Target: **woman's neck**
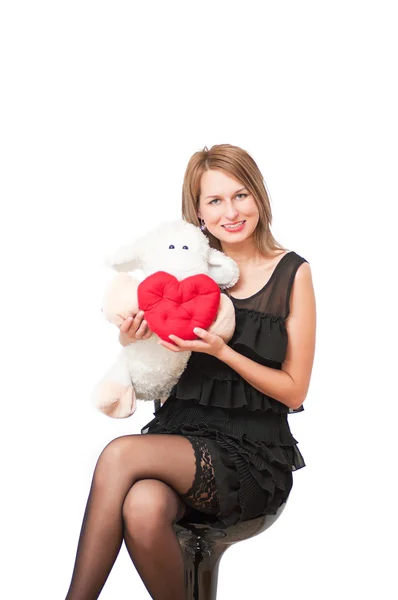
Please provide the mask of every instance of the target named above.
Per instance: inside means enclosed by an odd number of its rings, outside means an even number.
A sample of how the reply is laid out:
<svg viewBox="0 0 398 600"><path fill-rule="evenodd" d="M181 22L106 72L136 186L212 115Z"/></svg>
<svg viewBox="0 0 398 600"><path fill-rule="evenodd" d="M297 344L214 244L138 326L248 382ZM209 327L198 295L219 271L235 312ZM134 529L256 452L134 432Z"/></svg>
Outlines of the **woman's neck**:
<svg viewBox="0 0 398 600"><path fill-rule="evenodd" d="M260 252L250 240L246 240L238 245L234 244L230 244L223 242L221 245L222 252L231 258L241 267L254 266L263 262L266 257Z"/></svg>

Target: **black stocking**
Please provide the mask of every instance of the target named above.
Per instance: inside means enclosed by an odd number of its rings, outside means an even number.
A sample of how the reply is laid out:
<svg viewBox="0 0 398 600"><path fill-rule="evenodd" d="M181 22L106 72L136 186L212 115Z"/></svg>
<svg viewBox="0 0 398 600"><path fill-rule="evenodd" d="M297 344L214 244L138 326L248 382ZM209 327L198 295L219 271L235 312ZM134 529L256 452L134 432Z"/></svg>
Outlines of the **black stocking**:
<svg viewBox="0 0 398 600"><path fill-rule="evenodd" d="M123 436L108 444L98 459L83 520L72 579L66 600L97 600L120 550L124 534L123 508L127 496L134 484L146 479L158 480L166 484L187 504L205 512L217 512L218 504L211 458L202 439L191 437L187 439L179 435L148 434ZM169 503L162 513L158 507L154 512L156 519L149 516L148 535L142 539L149 541L146 547L130 539L129 551L147 588L156 600L179 600L184 598L184 585L182 576L182 556L177 551L177 540L170 530L172 523L177 517L177 509L180 505L169 496ZM169 573L170 582L164 580L159 591L159 568L164 578ZM164 532L162 544L155 544L153 538ZM141 514L140 523L146 523L145 514ZM169 540L170 553L166 548Z"/></svg>

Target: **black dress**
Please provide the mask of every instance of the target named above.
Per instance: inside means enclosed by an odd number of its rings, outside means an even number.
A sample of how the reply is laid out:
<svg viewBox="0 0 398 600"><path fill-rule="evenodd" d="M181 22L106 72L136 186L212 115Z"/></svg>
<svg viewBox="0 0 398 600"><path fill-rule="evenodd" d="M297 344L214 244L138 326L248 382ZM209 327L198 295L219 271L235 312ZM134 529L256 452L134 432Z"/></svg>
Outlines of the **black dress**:
<svg viewBox="0 0 398 600"><path fill-rule="evenodd" d="M287 500L293 484L292 472L305 466L305 462L289 427L288 414L304 411L303 407L292 409L255 389L235 371L223 362L208 354L193 352L186 368L167 400L154 414L155 418L140 431L144 434L177 434L188 438L195 451L197 471L192 487L182 498L190 507L189 518L198 522L212 524L222 528L266 514L275 514L279 506ZM236 325L234 334L228 345L241 354L263 365L280 370L285 357L288 339L285 321L289 314L289 299L297 268L307 260L291 250L279 260L269 280L261 290L246 300L230 297L235 307Z"/></svg>

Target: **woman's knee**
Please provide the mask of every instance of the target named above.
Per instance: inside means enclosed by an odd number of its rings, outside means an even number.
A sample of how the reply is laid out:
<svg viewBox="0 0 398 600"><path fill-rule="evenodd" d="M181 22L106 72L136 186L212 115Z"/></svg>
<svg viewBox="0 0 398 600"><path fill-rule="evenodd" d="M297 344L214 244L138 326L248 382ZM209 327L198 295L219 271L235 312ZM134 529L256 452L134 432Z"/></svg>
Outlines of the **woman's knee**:
<svg viewBox="0 0 398 600"><path fill-rule="evenodd" d="M132 438L137 437L133 435L127 435L116 438L109 443L102 451L98 459L95 470L94 475L96 483L99 484L102 482L106 483L109 479L110 476L114 476L117 473L121 473L123 469L131 467L129 456L131 457L131 452Z"/></svg>
<svg viewBox="0 0 398 600"><path fill-rule="evenodd" d="M142 540L144 535L154 536L164 524L170 524L182 517L185 511L185 507L182 501L174 490L166 484L158 480L152 479L145 479L139 481L134 484L127 495L123 505L123 518L126 529L130 537L137 537Z"/></svg>

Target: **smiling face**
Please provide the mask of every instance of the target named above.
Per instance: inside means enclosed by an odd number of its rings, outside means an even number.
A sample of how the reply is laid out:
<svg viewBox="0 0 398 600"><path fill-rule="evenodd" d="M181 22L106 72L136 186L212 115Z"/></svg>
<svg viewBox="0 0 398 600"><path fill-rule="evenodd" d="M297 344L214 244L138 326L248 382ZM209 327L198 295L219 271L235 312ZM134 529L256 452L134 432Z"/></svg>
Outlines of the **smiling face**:
<svg viewBox="0 0 398 600"><path fill-rule="evenodd" d="M209 232L220 241L224 248L232 244L241 243L252 237L259 221L259 212L254 198L243 184L223 171L215 169L204 171L201 180L198 215L204 222Z"/></svg>

